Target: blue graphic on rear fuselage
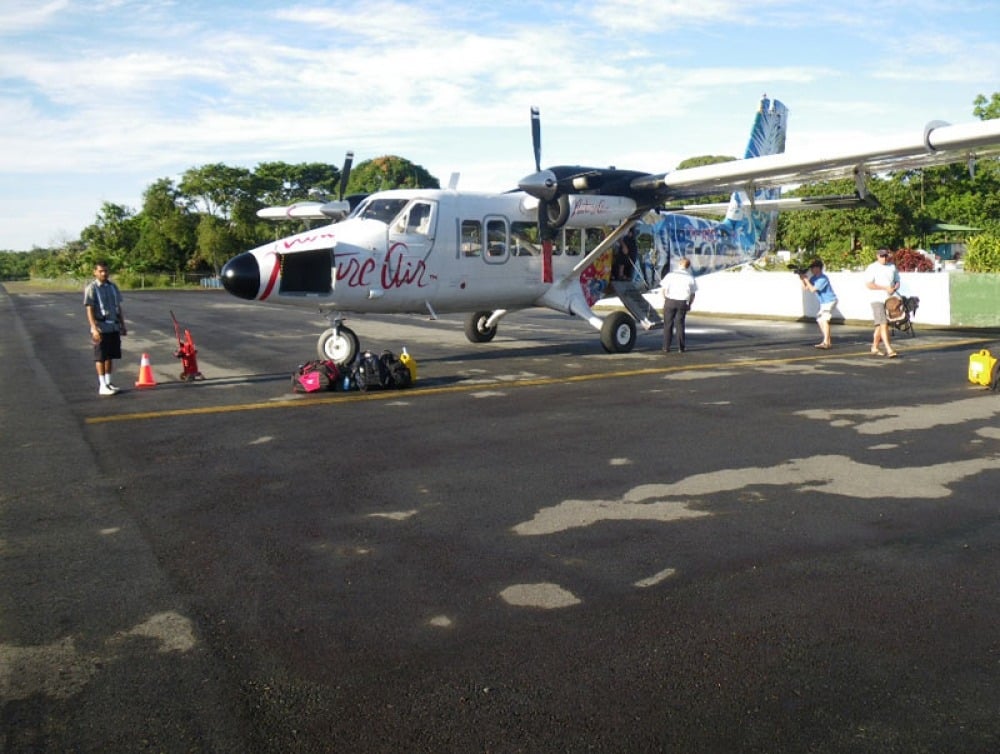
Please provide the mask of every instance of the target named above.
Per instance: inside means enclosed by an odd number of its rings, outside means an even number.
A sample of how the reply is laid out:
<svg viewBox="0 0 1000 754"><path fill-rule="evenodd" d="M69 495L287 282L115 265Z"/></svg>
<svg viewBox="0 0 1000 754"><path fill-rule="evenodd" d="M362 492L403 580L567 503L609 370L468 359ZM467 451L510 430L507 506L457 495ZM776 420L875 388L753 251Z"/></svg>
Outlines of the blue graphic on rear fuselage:
<svg viewBox="0 0 1000 754"><path fill-rule="evenodd" d="M684 214L665 214L653 227L654 246L659 263L657 267L664 273L670 268L670 259L686 257L690 260L693 274L698 275L733 267L756 259L768 249L777 213L754 210L746 191L732 193L725 219L720 221ZM750 158L784 152L788 109L781 103L763 98L755 119L744 158ZM768 188L755 191L755 200L776 199L780 196L780 188Z"/></svg>

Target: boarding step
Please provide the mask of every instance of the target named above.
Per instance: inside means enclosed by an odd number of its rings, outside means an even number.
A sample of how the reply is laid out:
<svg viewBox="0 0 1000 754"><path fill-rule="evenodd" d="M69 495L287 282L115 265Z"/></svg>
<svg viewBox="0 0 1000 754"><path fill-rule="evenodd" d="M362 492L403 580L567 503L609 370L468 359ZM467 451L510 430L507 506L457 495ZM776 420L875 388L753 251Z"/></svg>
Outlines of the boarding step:
<svg viewBox="0 0 1000 754"><path fill-rule="evenodd" d="M637 322L645 330L662 328L663 324L662 318L653 305L645 298L637 285L630 281L613 281L614 293Z"/></svg>

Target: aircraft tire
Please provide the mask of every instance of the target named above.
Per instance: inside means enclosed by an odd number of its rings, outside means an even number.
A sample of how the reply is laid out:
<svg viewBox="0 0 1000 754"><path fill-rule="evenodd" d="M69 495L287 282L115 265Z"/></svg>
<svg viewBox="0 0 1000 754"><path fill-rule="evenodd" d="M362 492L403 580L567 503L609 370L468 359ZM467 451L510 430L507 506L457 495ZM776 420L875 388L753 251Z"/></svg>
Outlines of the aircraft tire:
<svg viewBox="0 0 1000 754"><path fill-rule="evenodd" d="M627 353L631 351L635 343L637 330L635 320L625 312L615 311L608 315L604 320L601 331L601 342L605 351L609 353Z"/></svg>
<svg viewBox="0 0 1000 754"><path fill-rule="evenodd" d="M317 351L319 359L330 359L340 366L349 365L354 361L360 349L360 345L358 337L351 329L341 326L337 332L332 327L321 334L317 343Z"/></svg>
<svg viewBox="0 0 1000 754"><path fill-rule="evenodd" d="M497 325L488 328L484 326L493 312L487 311L478 311L468 316L465 322L465 333L468 340L473 343L483 343L492 341L497 332Z"/></svg>

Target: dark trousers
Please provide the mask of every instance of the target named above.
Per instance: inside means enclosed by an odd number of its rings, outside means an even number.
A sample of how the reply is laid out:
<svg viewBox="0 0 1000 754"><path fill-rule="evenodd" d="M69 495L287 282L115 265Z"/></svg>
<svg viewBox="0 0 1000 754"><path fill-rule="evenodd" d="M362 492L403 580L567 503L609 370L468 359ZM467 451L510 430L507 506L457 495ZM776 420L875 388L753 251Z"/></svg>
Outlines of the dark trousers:
<svg viewBox="0 0 1000 754"><path fill-rule="evenodd" d="M664 343L663 347L665 351L671 348L676 323L678 344L681 351L686 350L685 320L688 309L688 303L684 300L665 299L663 315L664 325Z"/></svg>

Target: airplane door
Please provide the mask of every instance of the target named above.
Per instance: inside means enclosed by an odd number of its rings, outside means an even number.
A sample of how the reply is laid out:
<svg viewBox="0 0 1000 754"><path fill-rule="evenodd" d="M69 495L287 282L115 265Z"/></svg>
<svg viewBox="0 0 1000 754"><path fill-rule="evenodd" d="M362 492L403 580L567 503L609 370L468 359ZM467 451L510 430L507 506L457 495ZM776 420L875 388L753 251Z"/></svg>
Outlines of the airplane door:
<svg viewBox="0 0 1000 754"><path fill-rule="evenodd" d="M382 290L393 291L393 299L403 308L422 308L433 297L437 284L437 277L428 273L428 258L432 251L435 239L434 235L437 219L437 203L424 200L413 200L389 223L386 251L381 274Z"/></svg>
<svg viewBox="0 0 1000 754"><path fill-rule="evenodd" d="M388 249L392 255L402 255L414 261L425 259L432 249L434 241L434 228L436 221L435 204L420 199L410 203L393 221L389 228Z"/></svg>

